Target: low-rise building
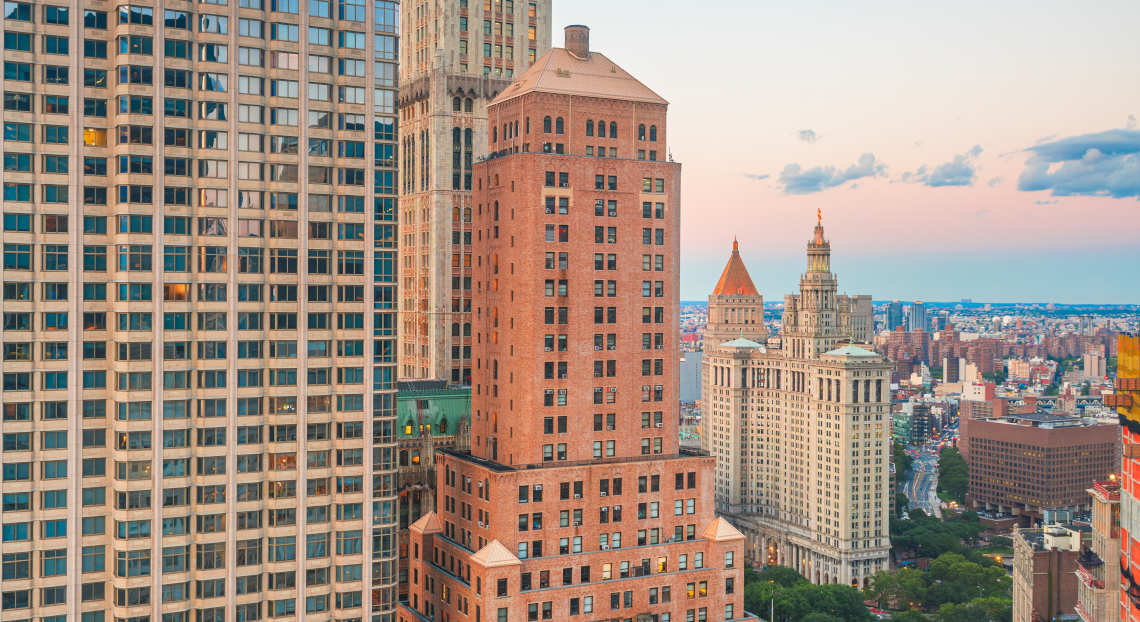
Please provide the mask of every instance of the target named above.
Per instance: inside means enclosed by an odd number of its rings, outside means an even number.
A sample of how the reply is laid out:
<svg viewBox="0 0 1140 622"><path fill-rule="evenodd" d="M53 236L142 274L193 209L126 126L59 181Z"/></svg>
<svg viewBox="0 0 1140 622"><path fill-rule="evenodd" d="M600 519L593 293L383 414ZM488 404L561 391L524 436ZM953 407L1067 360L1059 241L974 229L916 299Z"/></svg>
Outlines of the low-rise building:
<svg viewBox="0 0 1140 622"><path fill-rule="evenodd" d="M407 594L408 527L420 516L435 509L435 449L467 450L469 446L471 387L448 387L443 379L398 382L397 405L397 430L398 452L397 487L399 498L399 529L400 577L399 584L401 597Z"/></svg>
<svg viewBox="0 0 1140 622"><path fill-rule="evenodd" d="M1085 622L1100 622L1120 619L1119 595L1120 569L1116 559L1120 553L1120 486L1118 481L1113 480L1098 482L1088 491L1092 501L1091 541L1078 557L1078 601L1075 607L1077 615Z"/></svg>
<svg viewBox="0 0 1140 622"><path fill-rule="evenodd" d="M1063 614L1072 614L1077 601L1077 578L1076 573L1082 542L1085 538L1083 532L1071 526L1053 525L1038 529L1014 530L1013 599L1013 622L1048 622Z"/></svg>

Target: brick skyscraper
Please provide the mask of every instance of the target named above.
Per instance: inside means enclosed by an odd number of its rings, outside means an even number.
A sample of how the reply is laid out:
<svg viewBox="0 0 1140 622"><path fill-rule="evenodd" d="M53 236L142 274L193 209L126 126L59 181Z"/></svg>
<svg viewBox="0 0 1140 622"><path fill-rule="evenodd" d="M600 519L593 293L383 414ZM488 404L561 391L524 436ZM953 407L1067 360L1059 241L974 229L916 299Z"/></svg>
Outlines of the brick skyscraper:
<svg viewBox="0 0 1140 622"><path fill-rule="evenodd" d="M4 2L3 166L2 365L2 620L188 622L315 618L391 622L396 602L395 343L395 191L397 2L386 0L133 0L129 2Z"/></svg>
<svg viewBox="0 0 1140 622"><path fill-rule="evenodd" d="M427 514L411 527L411 598L398 612L403 622L427 618L511 621L619 618L670 622L743 619L743 535L713 513L713 458L678 450L678 306L679 164L664 161L667 103L604 56L588 49L588 28L566 28L567 49L553 49L489 105L491 159L475 165L475 342L471 453L442 452L437 463L440 512Z"/></svg>
<svg viewBox="0 0 1140 622"><path fill-rule="evenodd" d="M401 3L403 37L400 55L400 143L401 167L399 224L403 240L401 247L400 379L441 379L453 384L471 384L472 357L472 169L475 159L483 157L490 132L487 121L487 104L551 48L551 0L418 0Z"/></svg>

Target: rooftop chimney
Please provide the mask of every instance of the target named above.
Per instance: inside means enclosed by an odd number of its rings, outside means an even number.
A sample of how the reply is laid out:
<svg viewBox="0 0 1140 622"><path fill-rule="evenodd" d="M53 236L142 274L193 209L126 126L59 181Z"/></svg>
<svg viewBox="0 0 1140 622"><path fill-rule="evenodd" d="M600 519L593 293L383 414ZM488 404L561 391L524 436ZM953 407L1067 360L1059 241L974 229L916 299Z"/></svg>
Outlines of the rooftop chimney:
<svg viewBox="0 0 1140 622"><path fill-rule="evenodd" d="M567 25L564 31L565 35L564 46L566 50L576 57L582 59L588 59L590 54L589 47L589 28L584 25Z"/></svg>

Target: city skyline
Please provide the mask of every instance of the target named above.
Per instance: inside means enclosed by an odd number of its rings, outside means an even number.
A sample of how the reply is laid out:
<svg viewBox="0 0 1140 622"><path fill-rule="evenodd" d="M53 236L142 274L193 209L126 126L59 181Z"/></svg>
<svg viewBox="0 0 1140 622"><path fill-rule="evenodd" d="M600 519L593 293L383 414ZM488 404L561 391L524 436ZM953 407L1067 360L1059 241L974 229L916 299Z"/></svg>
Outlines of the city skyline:
<svg viewBox="0 0 1140 622"><path fill-rule="evenodd" d="M720 251L736 234L760 291L771 294L793 288L799 278L797 239L820 207L831 235L850 241L848 254L835 267L851 291L872 291L884 299L1140 303L1137 277L1126 269L1140 262L1140 251L1124 241L1140 233L1135 170L1140 133L1134 130L1138 85L1116 79L1120 58L1135 58L1140 45L1125 34L1122 18L1138 8L1111 2L1087 9L1053 4L1027 14L1013 7L966 5L947 15L945 9L876 3L857 12L822 1L790 9L721 1L695 13L676 2L664 2L645 15L639 6L588 1L553 6L553 24L589 23L599 43L631 60L631 71L660 86L662 96L671 102L674 158L686 166L682 181L682 300L701 300L722 266ZM678 31L684 22L693 36L683 45L659 45L660 31ZM1078 157L1094 145L1109 154L1083 167ZM710 101L721 111L708 116ZM984 23L971 17L985 12Z"/></svg>

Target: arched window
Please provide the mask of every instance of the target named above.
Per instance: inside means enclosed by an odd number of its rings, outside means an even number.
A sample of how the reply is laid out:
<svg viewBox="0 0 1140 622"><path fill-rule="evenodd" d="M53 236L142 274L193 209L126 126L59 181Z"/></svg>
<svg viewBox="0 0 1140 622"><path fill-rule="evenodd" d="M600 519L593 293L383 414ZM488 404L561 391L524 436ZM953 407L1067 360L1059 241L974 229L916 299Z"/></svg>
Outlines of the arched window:
<svg viewBox="0 0 1140 622"><path fill-rule="evenodd" d="M651 125L649 132L649 141L657 141L657 129L655 125Z"/></svg>
<svg viewBox="0 0 1140 622"><path fill-rule="evenodd" d="M464 111L469 113L473 111L473 100L470 98L466 98L464 104Z"/></svg>
<svg viewBox="0 0 1140 622"><path fill-rule="evenodd" d="M497 142L498 127L492 127L492 142Z"/></svg>
<svg viewBox="0 0 1140 622"><path fill-rule="evenodd" d="M616 122L611 121L609 125L609 130L610 138L617 138L617 126Z"/></svg>
<svg viewBox="0 0 1140 622"><path fill-rule="evenodd" d="M639 124L638 129L638 133L637 140L646 140L646 128L645 124Z"/></svg>
<svg viewBox="0 0 1140 622"><path fill-rule="evenodd" d="M453 98L453 111L459 112L461 109L461 98L457 96Z"/></svg>
<svg viewBox="0 0 1140 622"><path fill-rule="evenodd" d="M519 136L519 121L516 119L513 123L513 136L516 136L515 137Z"/></svg>
<svg viewBox="0 0 1140 622"><path fill-rule="evenodd" d="M543 120L543 133L550 133L552 130L552 120L550 116L545 116Z"/></svg>
<svg viewBox="0 0 1140 622"><path fill-rule="evenodd" d="M606 127L604 121L599 120L597 123L597 133L598 137L606 137Z"/></svg>
<svg viewBox="0 0 1140 622"><path fill-rule="evenodd" d="M509 134L508 129L509 126L507 124L503 124L502 129L503 136L504 140L506 140L510 138Z"/></svg>
<svg viewBox="0 0 1140 622"><path fill-rule="evenodd" d="M556 134L564 134L564 121L562 117L557 117L555 124L555 128Z"/></svg>
<svg viewBox="0 0 1140 622"><path fill-rule="evenodd" d="M593 120L587 120L585 128L585 135L591 138L594 134L594 124Z"/></svg>
<svg viewBox="0 0 1140 622"><path fill-rule="evenodd" d="M471 323L467 322L466 321L463 325L463 335L466 336L471 336Z"/></svg>
<svg viewBox="0 0 1140 622"><path fill-rule="evenodd" d="M460 336L460 324L457 322L453 323L452 322L451 331L452 336L456 337Z"/></svg>
<svg viewBox="0 0 1140 622"><path fill-rule="evenodd" d="M438 425L440 435L441 434L447 434L447 420L442 417Z"/></svg>

